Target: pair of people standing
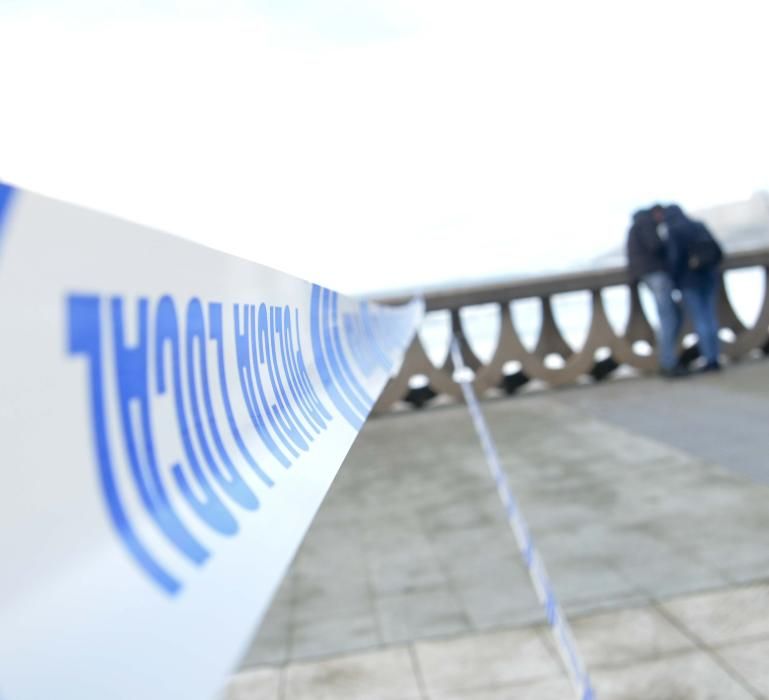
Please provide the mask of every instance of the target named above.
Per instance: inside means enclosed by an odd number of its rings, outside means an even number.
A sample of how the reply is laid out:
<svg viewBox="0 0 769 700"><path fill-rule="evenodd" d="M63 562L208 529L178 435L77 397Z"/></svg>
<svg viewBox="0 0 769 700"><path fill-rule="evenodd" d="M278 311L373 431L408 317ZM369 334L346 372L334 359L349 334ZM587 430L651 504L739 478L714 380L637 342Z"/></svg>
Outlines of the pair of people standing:
<svg viewBox="0 0 769 700"><path fill-rule="evenodd" d="M720 370L717 307L719 274L718 270L723 254L719 245L705 225L686 216L678 205L656 205L649 209L636 212L628 235L627 252L629 271L633 279L643 281L654 297L659 317L658 348L661 373L669 377L683 376L689 372L678 360L678 339L683 321L680 303L675 297L674 290L679 290L685 308L697 333L700 352L705 359L704 371Z"/></svg>

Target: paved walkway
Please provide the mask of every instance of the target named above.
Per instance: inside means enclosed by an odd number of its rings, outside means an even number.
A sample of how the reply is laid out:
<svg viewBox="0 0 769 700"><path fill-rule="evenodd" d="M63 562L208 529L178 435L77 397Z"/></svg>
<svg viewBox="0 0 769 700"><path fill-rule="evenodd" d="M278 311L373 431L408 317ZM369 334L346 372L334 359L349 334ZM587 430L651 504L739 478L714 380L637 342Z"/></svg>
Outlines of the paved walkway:
<svg viewBox="0 0 769 700"><path fill-rule="evenodd" d="M762 361L736 367L718 376L698 377L671 384L652 379L623 381L484 403L484 407L510 479L567 613L573 618L579 644L596 679L600 698L716 699L769 697L769 545L769 462L765 459L769 418L769 363ZM346 461L231 688L233 699L363 698L570 698L548 636L540 626L543 620L487 472L464 406L370 420Z"/></svg>
<svg viewBox="0 0 769 700"><path fill-rule="evenodd" d="M755 614L769 605L769 585L758 585L671 599L665 603L583 616L574 621L574 634L591 671L597 698L609 700L688 700L694 698L746 700L769 696L769 616ZM546 627L537 626L397 645L384 649L273 668L262 668L239 673L229 687L229 700L275 699L300 700L563 700L573 697Z"/></svg>
<svg viewBox="0 0 769 700"><path fill-rule="evenodd" d="M566 404L586 410L595 417L678 448L688 453L731 470L752 480L769 485L769 367L763 361L734 367L728 373L695 381L678 382L668 391L668 385L660 381L636 380L631 390L622 382L608 382L595 392L582 391L564 391L558 395Z"/></svg>

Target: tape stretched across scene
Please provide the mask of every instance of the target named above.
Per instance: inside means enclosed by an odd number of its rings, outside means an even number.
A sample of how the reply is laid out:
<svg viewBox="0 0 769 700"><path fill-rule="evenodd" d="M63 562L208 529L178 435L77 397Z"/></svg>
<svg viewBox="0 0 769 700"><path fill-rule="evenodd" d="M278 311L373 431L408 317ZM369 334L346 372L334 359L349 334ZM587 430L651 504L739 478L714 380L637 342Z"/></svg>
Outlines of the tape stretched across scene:
<svg viewBox="0 0 769 700"><path fill-rule="evenodd" d="M489 429L472 385L471 373L465 365L456 336L451 342L450 351L456 374L455 379L459 383L483 451L490 473L538 599L543 608L559 654L568 674L571 685L577 700L595 700L595 695L587 669L578 650L569 624L557 599L543 560L535 545L528 526L509 485L501 464L494 440Z"/></svg>
<svg viewBox="0 0 769 700"><path fill-rule="evenodd" d="M214 698L260 620L346 454L388 379L397 369L423 315L422 302L388 308L354 300L268 268L131 223L0 184L0 464L0 557L0 698L26 700L48 697L91 699Z"/></svg>

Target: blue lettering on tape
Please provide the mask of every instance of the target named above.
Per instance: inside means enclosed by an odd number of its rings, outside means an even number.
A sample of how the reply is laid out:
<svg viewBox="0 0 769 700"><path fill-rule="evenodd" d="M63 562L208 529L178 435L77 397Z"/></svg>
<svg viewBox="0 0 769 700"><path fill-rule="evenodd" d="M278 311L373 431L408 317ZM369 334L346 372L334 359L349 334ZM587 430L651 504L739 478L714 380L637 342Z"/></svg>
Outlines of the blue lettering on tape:
<svg viewBox="0 0 769 700"><path fill-rule="evenodd" d="M339 361L342 375L349 386L351 390L351 395L362 403L362 407L365 417L373 404L373 400L359 383L351 369L350 365L346 357L341 338L338 308L338 294L334 291L331 295L331 321L330 325L332 334L334 351Z"/></svg>
<svg viewBox="0 0 769 700"><path fill-rule="evenodd" d="M195 564L201 564L208 558L209 552L191 533L183 523L172 506L158 467L152 428L149 375L148 323L149 302L146 298L138 301L138 344L134 347L127 347L125 340L123 309L123 299L114 298L111 304L115 371L118 388L118 396L123 437L131 472L142 503L148 515L175 546ZM132 420L131 405L138 404L139 413L138 438Z"/></svg>
<svg viewBox="0 0 769 700"><path fill-rule="evenodd" d="M300 396L300 392L289 356L292 351L291 316L289 308L273 307L272 311L278 342L282 369L290 392L292 401L286 400L296 424L307 442L313 442L314 438L307 426L311 427L317 434L320 430L308 413ZM296 406L304 419L304 422L297 417L292 405Z"/></svg>
<svg viewBox="0 0 769 700"><path fill-rule="evenodd" d="M7 221L11 207L11 204L15 194L15 189L9 185L0 182L0 243L2 242L4 230L4 226Z"/></svg>
<svg viewBox="0 0 769 700"><path fill-rule="evenodd" d="M295 458L300 454L297 450L308 450L307 442L303 439L294 423L295 415L287 404L287 398L278 367L275 345L275 320L274 307L270 307L268 322L266 305L262 304L260 308L259 325L260 329L260 359L263 350L266 362L269 380L276 403L271 407L282 432L280 437ZM265 335L261 333L262 327L264 327ZM262 343L262 337L264 341L264 347Z"/></svg>
<svg viewBox="0 0 769 700"><path fill-rule="evenodd" d="M331 301L332 293L324 288L322 296L322 320L323 338L326 355L333 379L347 401L361 417L361 425L368 412L368 407L364 405L354 393L342 371L342 361L333 342L333 320L331 316Z"/></svg>
<svg viewBox="0 0 769 700"><path fill-rule="evenodd" d="M392 368L392 363L381 347L376 328L376 320L369 304L365 301L360 303L360 318L362 323L365 336L378 363L384 369L389 372Z"/></svg>
<svg viewBox="0 0 769 700"><path fill-rule="evenodd" d="M329 341L329 334L326 326L327 316L321 310L322 305L321 300L324 290L317 285L313 285L311 300L311 333L314 359L321 380L331 400L345 419L358 431L362 426L363 419L347 401L342 395L337 383L340 379L335 365L332 373L330 360L327 356Z"/></svg>
<svg viewBox="0 0 769 700"><path fill-rule="evenodd" d="M354 314L346 313L342 317L346 337L350 346L352 356L359 369L365 377L369 377L376 368L376 362L371 353L370 347L363 341L362 330L358 316Z"/></svg>
<svg viewBox="0 0 769 700"><path fill-rule="evenodd" d="M237 504L248 510L258 509L259 502L256 496L237 471L228 453L216 423L208 378L205 325L202 306L198 299L192 299L188 304L186 325L187 331L186 354L187 382L196 436L205 460L219 487ZM215 457L204 428L195 373L195 352L197 348L199 376L208 427L219 458Z"/></svg>
<svg viewBox="0 0 769 700"><path fill-rule="evenodd" d="M307 452L335 418L324 397L357 429L374 403L357 376L367 376L390 360L381 352L379 334L398 334L403 322L399 316L377 317L379 322L367 330L362 312L345 315L342 329L336 294L314 286L311 291L309 325L313 358L323 389L314 385L303 350L300 310L283 305L232 304L232 336L225 332L223 304L192 298L181 305L168 294L157 300L73 294L68 299L68 353L86 359L91 431L99 482L110 521L132 559L159 589L172 596L184 588L152 533L195 566L202 567L212 557L216 537L233 537L240 529L241 519L260 509L260 497L245 475L250 471L267 490L277 483L261 462L267 456L286 468ZM177 439L169 439L167 429L160 435L155 414L161 412L162 404L170 408ZM228 383L228 357L237 371L242 405L234 406ZM247 440L236 409L240 409L259 444ZM166 464L158 449L160 437L163 449L177 450ZM197 527L185 521L196 518Z"/></svg>
<svg viewBox="0 0 769 700"><path fill-rule="evenodd" d="M269 423L272 430L292 457L297 457L299 453L289 441L284 432L286 428L278 409L278 404L269 404L264 388L264 383L261 378L261 369L266 368L273 395L278 396L270 358L268 345L269 339L269 329L266 304L260 304L257 318L258 326L254 321L254 306L251 307L251 339L252 361L257 379L257 386L262 404ZM292 463L287 459L287 467ZM257 350L257 338L258 340L258 353Z"/></svg>
<svg viewBox="0 0 769 700"><path fill-rule="evenodd" d="M217 353L217 362L218 380L228 424L233 438L241 454L254 473L269 487L274 485L273 481L259 466L256 460L247 447L235 419L229 395L225 370L224 340L222 320L222 308L220 303L209 303L210 339L216 341Z"/></svg>
<svg viewBox="0 0 769 700"><path fill-rule="evenodd" d="M298 310L295 311L297 332L296 336L297 346L296 354L293 356L294 364L294 370L299 381L299 385L303 388L305 399L314 409L315 413L313 414L316 420L324 427L324 421L330 422L333 418L332 414L328 411L318 396L310 380L309 374L304 359L301 343L301 337L298 331L299 325Z"/></svg>
<svg viewBox="0 0 769 700"><path fill-rule="evenodd" d="M238 531L238 523L213 490L203 470L192 442L184 398L181 376L180 349L180 337L176 310L172 299L165 295L159 302L156 313L155 341L157 389L161 396L167 391L167 384L165 359L167 355L166 350L170 350L171 368L170 376L173 380L173 396L183 449L188 469L183 468L184 462L180 459L172 465L171 470L177 485L185 500L204 522L214 530L222 534L231 535ZM191 483L189 477L190 472L193 478ZM197 488L192 488L193 481Z"/></svg>
<svg viewBox="0 0 769 700"><path fill-rule="evenodd" d="M69 352L84 355L88 358L88 384L90 392L90 409L94 443L100 479L109 515L118 534L139 565L161 589L170 594L175 594L181 589L181 583L162 566L140 540L129 518L118 489L106 425L102 346L100 322L100 303L97 297L72 296L69 300Z"/></svg>
<svg viewBox="0 0 769 700"><path fill-rule="evenodd" d="M254 361L252 366L252 356L255 360L256 352L252 348L255 344L255 314L253 305L247 305L243 307L243 331L240 330L240 319L239 308L237 303L234 308L235 335L240 384L244 400L251 420L259 435L275 458L285 467L289 467L291 463L277 445L272 437L268 432L266 424L257 400L256 391L258 391L262 406L268 408L257 363ZM274 428L274 418L269 414L269 419ZM257 388L254 388L254 378L256 378Z"/></svg>

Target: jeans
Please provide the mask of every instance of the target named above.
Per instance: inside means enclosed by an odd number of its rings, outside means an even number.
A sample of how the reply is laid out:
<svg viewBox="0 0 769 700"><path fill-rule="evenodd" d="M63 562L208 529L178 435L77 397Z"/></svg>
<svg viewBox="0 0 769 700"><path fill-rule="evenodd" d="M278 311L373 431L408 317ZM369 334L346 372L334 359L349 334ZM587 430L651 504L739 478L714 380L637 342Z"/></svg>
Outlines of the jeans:
<svg viewBox="0 0 769 700"><path fill-rule="evenodd" d="M699 277L696 285L682 287L681 291L687 311L690 316L698 337L700 352L709 364L713 365L718 363L719 357L719 325L717 313L717 302L718 278L716 272L704 273Z"/></svg>
<svg viewBox="0 0 769 700"><path fill-rule="evenodd" d="M644 275L642 279L653 294L657 307L660 325L657 335L660 368L665 371L673 369L677 363L677 342L682 320L679 304L673 298L673 285L672 278L665 272L659 271Z"/></svg>

